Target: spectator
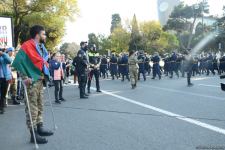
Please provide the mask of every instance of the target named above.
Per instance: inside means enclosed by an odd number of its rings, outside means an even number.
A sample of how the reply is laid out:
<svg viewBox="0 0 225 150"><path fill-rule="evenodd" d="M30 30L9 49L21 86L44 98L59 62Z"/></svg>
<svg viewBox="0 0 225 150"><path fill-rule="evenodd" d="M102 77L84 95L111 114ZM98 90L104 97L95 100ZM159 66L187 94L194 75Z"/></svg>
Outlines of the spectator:
<svg viewBox="0 0 225 150"><path fill-rule="evenodd" d="M64 76L64 72L62 64L60 57L61 57L60 53L57 53L53 54L53 61L52 59L50 66L51 64L51 69L53 80L55 87L55 103L60 104L61 104L61 101L65 101L65 100L62 95L63 93L63 84Z"/></svg>
<svg viewBox="0 0 225 150"><path fill-rule="evenodd" d="M8 54L7 55L6 50L5 48L0 50L0 91L1 95L0 100L0 114L3 114L4 112L5 103L6 97L8 86L10 82L12 79L11 71L9 65L10 65L12 61Z"/></svg>

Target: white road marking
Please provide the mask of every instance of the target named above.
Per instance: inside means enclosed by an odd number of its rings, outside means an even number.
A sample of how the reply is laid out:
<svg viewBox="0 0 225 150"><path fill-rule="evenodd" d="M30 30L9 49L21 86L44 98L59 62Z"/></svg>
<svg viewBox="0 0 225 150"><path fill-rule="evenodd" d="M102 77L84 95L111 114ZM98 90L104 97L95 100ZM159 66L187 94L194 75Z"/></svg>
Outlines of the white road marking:
<svg viewBox="0 0 225 150"><path fill-rule="evenodd" d="M214 85L201 84L197 84L200 86L212 87L219 88L220 88L220 86Z"/></svg>
<svg viewBox="0 0 225 150"><path fill-rule="evenodd" d="M196 77L198 78L194 78L191 80L195 81L204 80L214 78L212 77Z"/></svg>
<svg viewBox="0 0 225 150"><path fill-rule="evenodd" d="M160 113L164 114L168 116L175 117L177 119L193 124L207 129L221 134L225 135L225 129L220 128L203 122L200 122L200 121L188 118L187 118L184 116L174 113L170 112L166 110L161 109L150 105L133 100L125 97L108 92L103 90L102 92L106 94L114 97L127 102L143 107ZM94 90L96 89L94 88L90 88Z"/></svg>
<svg viewBox="0 0 225 150"><path fill-rule="evenodd" d="M151 88L165 91L170 92L182 94L195 96L202 97L206 98L210 100L214 99L222 101L225 101L225 98L221 97L213 96L209 95L205 95L191 92L186 92L178 90L166 88L156 87L157 86L143 85L139 85L141 86L150 87Z"/></svg>

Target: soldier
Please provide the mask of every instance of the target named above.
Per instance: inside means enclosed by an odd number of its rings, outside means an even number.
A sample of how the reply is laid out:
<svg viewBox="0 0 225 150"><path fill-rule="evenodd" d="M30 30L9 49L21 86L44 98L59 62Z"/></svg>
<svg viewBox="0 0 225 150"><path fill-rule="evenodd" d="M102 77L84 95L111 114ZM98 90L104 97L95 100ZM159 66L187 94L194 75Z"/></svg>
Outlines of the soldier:
<svg viewBox="0 0 225 150"><path fill-rule="evenodd" d="M103 76L104 80L106 77L106 75L108 79L108 72L107 74L108 64L107 59L105 55L104 55L102 59L101 60L100 68L100 72Z"/></svg>
<svg viewBox="0 0 225 150"><path fill-rule="evenodd" d="M221 56L222 56L219 60L220 64L219 62L219 66L220 74L224 72L225 72L225 56L222 52Z"/></svg>
<svg viewBox="0 0 225 150"><path fill-rule="evenodd" d="M199 71L198 62L198 58L196 55L193 60L193 64L192 75L195 76L195 75L200 74Z"/></svg>
<svg viewBox="0 0 225 150"><path fill-rule="evenodd" d="M153 78L151 79L155 79L155 78L157 74L160 80L161 78L160 65L159 66L160 59L159 54L156 52L155 51L153 58L152 56L153 68Z"/></svg>
<svg viewBox="0 0 225 150"><path fill-rule="evenodd" d="M22 79L23 79L25 84L26 84L28 96L29 101L28 101L30 108L33 125L31 123L31 122L28 110L28 105L26 102L26 111L25 109L26 115L27 125L30 130L31 136L30 142L34 144L34 137L36 137L36 140L38 144L44 144L48 142L46 138L42 137L43 136L49 136L53 135L53 132L49 130L44 129L43 126L43 81L47 78L49 78L50 74L48 68L47 60L49 59L48 53L44 45L44 44L46 40L46 35L45 31L43 27L38 25L34 25L30 30L30 35L32 39L29 40L22 44L20 52L24 51L30 59L32 59L31 63L33 63L32 65L36 66L36 67L40 68L41 74L38 80L33 81L30 76L23 74ZM12 66L18 69L17 63L20 59L20 55L17 54L18 58L16 57ZM32 130L32 125L34 127L34 134L33 134ZM35 72L35 68L30 68L28 69L33 69L34 73Z"/></svg>
<svg viewBox="0 0 225 150"><path fill-rule="evenodd" d="M122 81L121 79L122 83L124 80L125 75L126 77L126 78L129 82L130 80L130 79L128 75L129 73L128 58L128 57L125 53L122 55L121 62L121 67Z"/></svg>
<svg viewBox="0 0 225 150"><path fill-rule="evenodd" d="M96 86L96 92L101 92L100 87L99 79L100 73L99 69L100 65L100 57L99 53L98 53L95 45L93 45L90 49L89 53L88 51L89 65L89 69L88 80L88 84L87 89L89 94L90 92L91 83L93 75L95 76Z"/></svg>
<svg viewBox="0 0 225 150"><path fill-rule="evenodd" d="M122 73L122 55L120 55L122 54L118 55L117 59L118 57L118 63L117 61L118 65L118 73L117 74L119 78L121 77Z"/></svg>
<svg viewBox="0 0 225 150"><path fill-rule="evenodd" d="M138 76L138 80L140 80L140 74L142 74L144 79L144 81L146 81L145 66L145 57L143 51L140 51L139 54L138 59L137 57L138 61L139 69Z"/></svg>
<svg viewBox="0 0 225 150"><path fill-rule="evenodd" d="M214 73L216 69L217 71L219 75L219 72L218 63L217 58L215 54L213 57L213 71Z"/></svg>
<svg viewBox="0 0 225 150"><path fill-rule="evenodd" d="M185 72L187 72L187 86L190 87L194 85L191 83L191 78L193 65L193 61L194 61L192 56L191 55L189 51L186 51L185 53L184 68Z"/></svg>
<svg viewBox="0 0 225 150"><path fill-rule="evenodd" d="M136 88L137 84L138 74L138 62L136 54L134 51L130 51L129 53L129 57L128 61L129 67L130 76L132 89Z"/></svg>
<svg viewBox="0 0 225 150"><path fill-rule="evenodd" d="M78 80L80 92L80 99L86 99L88 98L88 94L85 93L85 90L87 82L87 73L88 61L86 52L88 49L87 42L81 42L80 44L81 48L78 52L76 57L75 57L73 61L73 65L75 66L76 72L78 76Z"/></svg>
<svg viewBox="0 0 225 150"><path fill-rule="evenodd" d="M170 78L173 78L173 73L174 71L179 79L179 75L177 65L177 54L174 52L173 52L171 57L170 58L170 68L171 66L170 75L171 75Z"/></svg>
<svg viewBox="0 0 225 150"><path fill-rule="evenodd" d="M170 66L169 62L169 58L168 54L165 54L165 58L163 59L164 63L164 72L165 76L168 76L169 74L169 64Z"/></svg>
<svg viewBox="0 0 225 150"><path fill-rule="evenodd" d="M150 59L147 55L146 53L145 55L145 59L146 57L145 62L145 70L148 74L148 76L149 76L151 72Z"/></svg>
<svg viewBox="0 0 225 150"><path fill-rule="evenodd" d="M118 63L117 58L114 53L113 55L112 53L112 56L110 60L110 70L112 78L113 81L115 79L115 75L116 76L118 80L117 71L117 61Z"/></svg>
<svg viewBox="0 0 225 150"><path fill-rule="evenodd" d="M207 76L208 76L210 72L209 72L210 70L213 74L214 76L215 74L215 73L213 69L213 57L211 53L209 53L209 55L206 60L207 60Z"/></svg>

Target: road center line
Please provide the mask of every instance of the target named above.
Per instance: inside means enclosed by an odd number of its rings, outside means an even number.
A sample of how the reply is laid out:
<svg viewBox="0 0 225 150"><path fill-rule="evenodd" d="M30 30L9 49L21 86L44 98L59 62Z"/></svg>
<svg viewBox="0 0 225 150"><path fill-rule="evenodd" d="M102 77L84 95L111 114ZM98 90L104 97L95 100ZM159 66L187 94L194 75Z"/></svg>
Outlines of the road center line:
<svg viewBox="0 0 225 150"><path fill-rule="evenodd" d="M177 119L193 124L210 130L221 134L225 135L225 129L220 128L203 122L200 122L200 121L188 118L187 118L184 116L174 113L170 112L166 110L161 109L150 105L133 100L116 94L113 94L113 93L102 90L102 92L106 94L119 99L136 105L152 110L169 116L171 117L175 117ZM91 89L93 90L97 90L96 89L92 87Z"/></svg>

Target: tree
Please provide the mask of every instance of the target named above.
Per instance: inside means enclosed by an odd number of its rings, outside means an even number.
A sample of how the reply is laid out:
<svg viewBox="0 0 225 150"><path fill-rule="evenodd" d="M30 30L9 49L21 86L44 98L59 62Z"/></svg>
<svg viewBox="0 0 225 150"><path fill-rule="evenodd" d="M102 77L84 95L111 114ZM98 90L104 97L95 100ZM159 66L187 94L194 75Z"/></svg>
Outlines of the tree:
<svg viewBox="0 0 225 150"><path fill-rule="evenodd" d="M102 54L107 54L108 50L111 50L112 44L112 42L109 36L101 35L102 34L98 35L99 43L99 52Z"/></svg>
<svg viewBox="0 0 225 150"><path fill-rule="evenodd" d="M119 14L114 14L112 15L111 28L110 27L111 34L113 32L115 28L122 27L121 22L121 18Z"/></svg>
<svg viewBox="0 0 225 150"><path fill-rule="evenodd" d="M185 3L182 3L174 8L173 12L171 13L170 18L167 23L164 27L165 30L175 30L179 39L181 48L186 49L186 48L190 48L193 37L194 29L196 23L196 19L204 16L204 13L209 13L208 5L206 1L205 3L199 2L201 3L194 4L190 6L186 5L183 4ZM184 41L180 40L182 39L182 35L186 36L187 34L188 32L188 39L187 44L184 44Z"/></svg>
<svg viewBox="0 0 225 150"><path fill-rule="evenodd" d="M162 30L162 28L159 22L153 21L147 21L149 22L144 22L140 23L140 31L142 34L142 49L149 53L153 53L156 51L161 52L159 53L170 52L177 48L179 43L175 35L169 33Z"/></svg>
<svg viewBox="0 0 225 150"><path fill-rule="evenodd" d="M60 49L60 53L63 54L68 58L74 58L77 53L78 52L80 48L79 45L73 42L74 43L65 43L61 45Z"/></svg>
<svg viewBox="0 0 225 150"><path fill-rule="evenodd" d="M110 37L111 41L111 50L119 53L124 51L128 51L129 47L130 37L130 33L127 33L129 32L125 29L121 27L118 27L117 29L116 27Z"/></svg>
<svg viewBox="0 0 225 150"><path fill-rule="evenodd" d="M130 26L131 30L131 36L129 44L129 50L138 50L141 46L141 36L139 30L138 24L135 13L131 22L131 28Z"/></svg>
<svg viewBox="0 0 225 150"><path fill-rule="evenodd" d="M99 42L98 38L94 33L90 33L89 35L88 33L88 40L89 46L91 46L95 45L98 50L99 48Z"/></svg>
<svg viewBox="0 0 225 150"><path fill-rule="evenodd" d="M28 28L35 23L46 25L48 37L52 40L56 40L51 44L47 44L51 49L53 48L53 44L59 43L64 34L64 32L65 22L68 19L73 19L74 13L78 13L77 4L77 0L66 0L62 1L56 0L47 0L49 1L43 0L4 0L0 2L0 15L7 16L12 16L14 21L14 39L15 45L16 47L19 43L23 42L23 40L27 38L28 34L24 32L24 28ZM60 36L61 37L57 38L55 37L59 35L56 32L60 30ZM58 45L54 45L54 47L56 46Z"/></svg>

